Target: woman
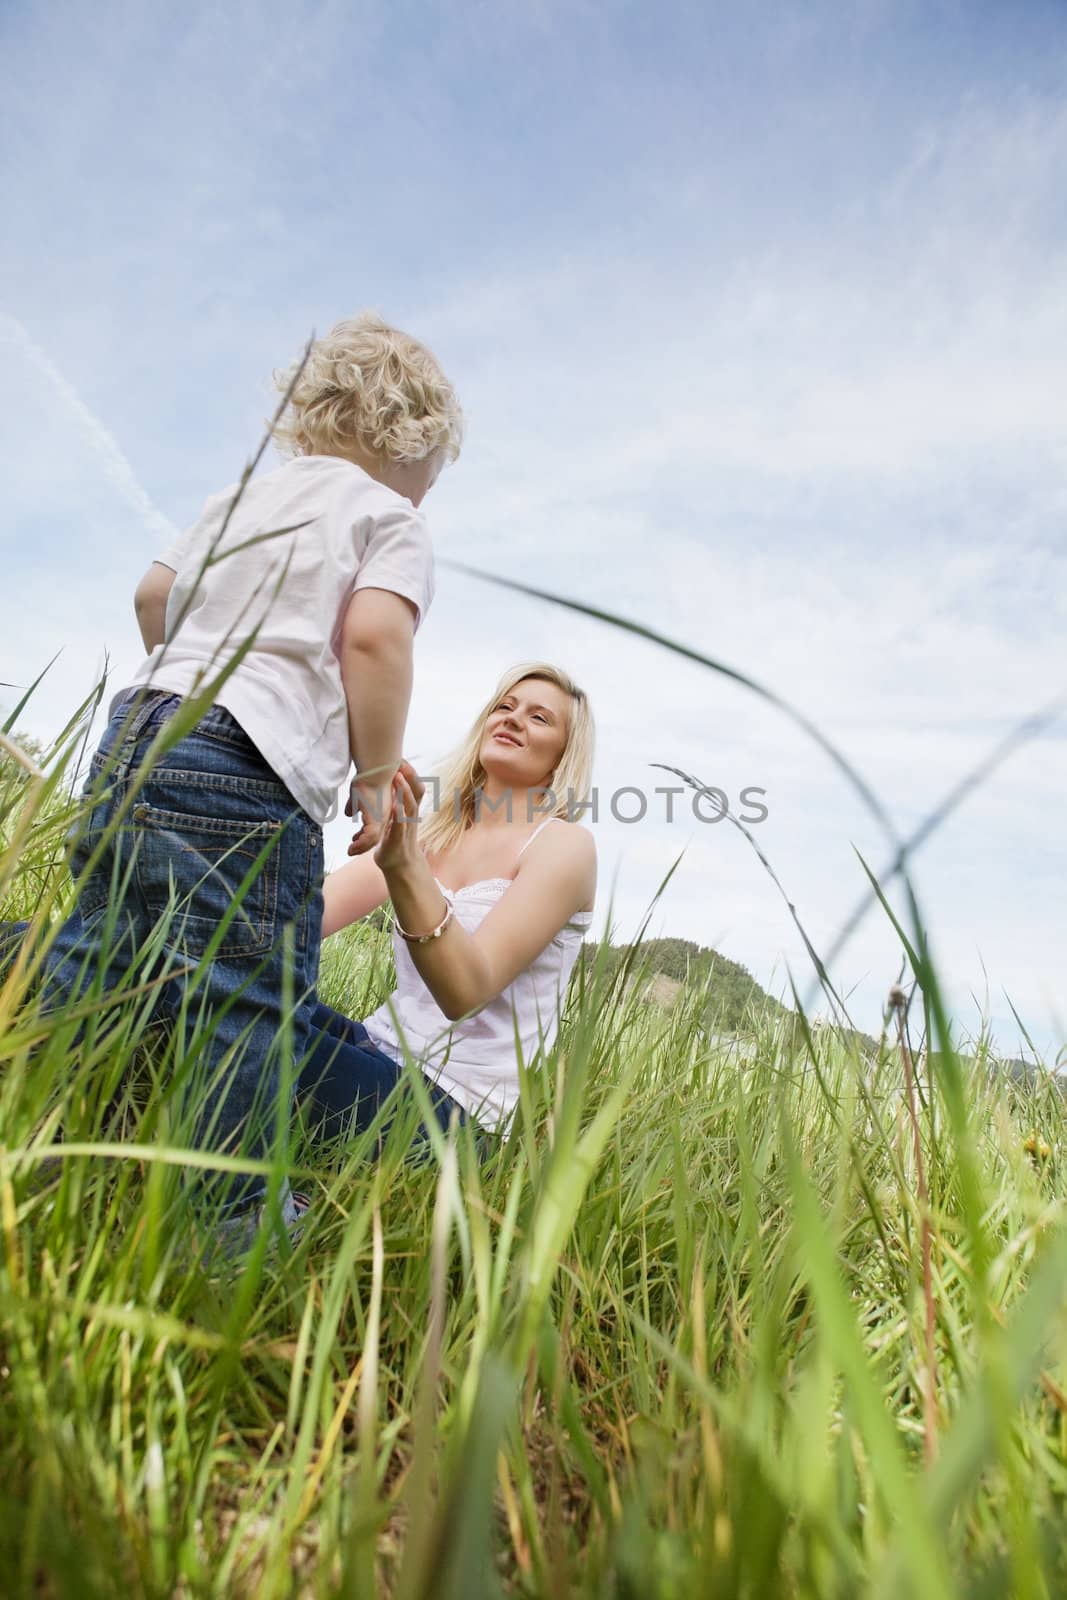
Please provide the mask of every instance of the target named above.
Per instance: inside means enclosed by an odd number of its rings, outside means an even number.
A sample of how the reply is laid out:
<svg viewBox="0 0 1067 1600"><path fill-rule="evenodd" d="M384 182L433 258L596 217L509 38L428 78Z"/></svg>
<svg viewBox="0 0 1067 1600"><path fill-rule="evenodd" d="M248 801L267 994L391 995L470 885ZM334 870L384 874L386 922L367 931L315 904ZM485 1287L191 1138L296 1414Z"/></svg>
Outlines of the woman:
<svg viewBox="0 0 1067 1600"><path fill-rule="evenodd" d="M396 989L384 1005L359 1024L319 1004L314 1019L320 1033L300 1080L299 1097L313 1124L329 1135L364 1130L403 1075L405 1048L425 1074L436 1117L445 1128L454 1114L487 1130L504 1131L518 1102L520 1062L552 1043L573 966L592 917L596 883L596 850L591 832L569 819L590 788L594 734L587 698L565 673L547 664L527 664L509 670L441 776L438 807L420 827L417 818L422 786L406 763L393 781L390 816L374 854L356 858L326 879L323 935L330 936L390 900L395 914Z"/></svg>

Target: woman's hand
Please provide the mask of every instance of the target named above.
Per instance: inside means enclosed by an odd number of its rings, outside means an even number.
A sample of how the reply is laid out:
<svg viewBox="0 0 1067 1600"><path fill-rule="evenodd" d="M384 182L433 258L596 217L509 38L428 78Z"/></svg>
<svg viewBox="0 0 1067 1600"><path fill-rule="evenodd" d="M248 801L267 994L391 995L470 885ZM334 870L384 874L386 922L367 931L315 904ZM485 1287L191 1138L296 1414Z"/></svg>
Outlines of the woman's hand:
<svg viewBox="0 0 1067 1600"><path fill-rule="evenodd" d="M431 995L448 1020L454 1021L483 1007L530 967L575 913L592 902L596 880L595 845L590 831L579 826L562 824L546 831L521 861L513 883L470 933L456 916L449 921L444 936L408 945L408 954ZM399 926L411 934L426 935L440 925L449 904L420 847L404 835L413 835L413 801L405 801L405 823L393 818L392 836L385 848L396 851L397 866L383 867Z"/></svg>
<svg viewBox="0 0 1067 1600"><path fill-rule="evenodd" d="M392 781L390 799L383 825L380 839L374 850L374 859L385 874L412 866L417 862L426 860L418 841L418 812L425 788L409 762L403 760Z"/></svg>

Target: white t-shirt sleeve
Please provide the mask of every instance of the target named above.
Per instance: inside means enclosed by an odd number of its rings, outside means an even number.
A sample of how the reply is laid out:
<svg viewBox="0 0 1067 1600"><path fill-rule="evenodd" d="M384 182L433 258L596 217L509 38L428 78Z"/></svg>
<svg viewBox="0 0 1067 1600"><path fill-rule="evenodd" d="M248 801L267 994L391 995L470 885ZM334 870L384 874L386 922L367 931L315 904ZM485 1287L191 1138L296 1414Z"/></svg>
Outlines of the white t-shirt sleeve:
<svg viewBox="0 0 1067 1600"><path fill-rule="evenodd" d="M153 564L161 564L177 574L180 567L183 546L187 540L187 536L183 535L162 551L153 556Z"/></svg>
<svg viewBox="0 0 1067 1600"><path fill-rule="evenodd" d="M216 530L221 524L220 512L229 506L236 492L236 485L218 494L209 496L197 520L178 535L168 547L153 557L153 562L166 566L177 574L201 531L209 521Z"/></svg>
<svg viewBox="0 0 1067 1600"><path fill-rule="evenodd" d="M416 629L425 616L434 595L434 570L432 546L427 524L415 510L398 507L377 516L353 585L353 592L367 588L379 588L399 595L413 604L416 610Z"/></svg>

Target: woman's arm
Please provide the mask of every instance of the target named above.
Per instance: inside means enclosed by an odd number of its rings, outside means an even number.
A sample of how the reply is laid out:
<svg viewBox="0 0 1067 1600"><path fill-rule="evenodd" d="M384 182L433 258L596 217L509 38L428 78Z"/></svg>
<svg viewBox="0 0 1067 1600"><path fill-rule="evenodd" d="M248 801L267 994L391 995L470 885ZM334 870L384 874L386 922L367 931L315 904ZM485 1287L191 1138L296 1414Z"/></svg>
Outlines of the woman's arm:
<svg viewBox="0 0 1067 1600"><path fill-rule="evenodd" d="M515 881L472 936L454 918L439 938L408 946L414 965L445 1016L453 1021L487 1004L532 963L576 912L593 901L596 882L595 844L590 833L576 824L546 829L521 861ZM428 932L441 921L446 909L443 894L414 838L414 802L408 789L409 823L394 823L377 851L400 926L413 933ZM402 776L394 782L401 794L407 787Z"/></svg>
<svg viewBox="0 0 1067 1600"><path fill-rule="evenodd" d="M322 934L325 938L365 916L382 905L390 897L385 877L371 854L356 858L327 876L323 884L324 913Z"/></svg>

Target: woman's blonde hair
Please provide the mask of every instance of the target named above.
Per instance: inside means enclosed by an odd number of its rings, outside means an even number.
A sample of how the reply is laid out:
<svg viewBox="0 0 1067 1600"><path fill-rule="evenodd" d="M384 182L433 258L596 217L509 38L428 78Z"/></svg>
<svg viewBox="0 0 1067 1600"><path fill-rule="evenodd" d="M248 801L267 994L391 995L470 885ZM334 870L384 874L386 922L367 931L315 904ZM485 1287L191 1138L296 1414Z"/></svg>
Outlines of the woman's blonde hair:
<svg viewBox="0 0 1067 1600"><path fill-rule="evenodd" d="M476 818L476 797L487 779L479 757L486 721L502 698L512 692L519 683L535 678L554 684L571 698L566 744L549 781L555 801L540 813L572 819L575 809L587 799L591 785L596 731L587 696L562 669L542 661L515 665L502 676L492 697L486 702L462 743L440 766L436 809L420 824L419 841L428 854L440 855L451 849Z"/></svg>
<svg viewBox="0 0 1067 1600"><path fill-rule="evenodd" d="M432 353L418 341L369 312L340 322L325 337L315 340L283 414L272 433L284 454L348 454L353 448L396 463L420 461L441 448L450 462L457 458L462 444L463 418L455 392ZM275 372L275 384L284 393L292 380L295 364L285 372Z"/></svg>

